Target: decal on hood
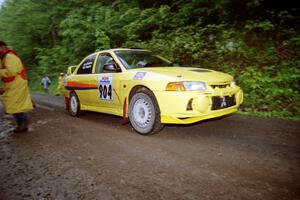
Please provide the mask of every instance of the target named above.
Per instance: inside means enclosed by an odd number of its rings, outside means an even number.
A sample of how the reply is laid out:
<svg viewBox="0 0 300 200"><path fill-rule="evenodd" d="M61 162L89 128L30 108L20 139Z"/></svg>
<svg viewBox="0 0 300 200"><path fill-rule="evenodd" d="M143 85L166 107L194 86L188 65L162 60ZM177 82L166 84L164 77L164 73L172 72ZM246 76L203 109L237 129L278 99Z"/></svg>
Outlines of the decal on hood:
<svg viewBox="0 0 300 200"><path fill-rule="evenodd" d="M133 80L142 80L146 74L146 72L138 72L134 75Z"/></svg>

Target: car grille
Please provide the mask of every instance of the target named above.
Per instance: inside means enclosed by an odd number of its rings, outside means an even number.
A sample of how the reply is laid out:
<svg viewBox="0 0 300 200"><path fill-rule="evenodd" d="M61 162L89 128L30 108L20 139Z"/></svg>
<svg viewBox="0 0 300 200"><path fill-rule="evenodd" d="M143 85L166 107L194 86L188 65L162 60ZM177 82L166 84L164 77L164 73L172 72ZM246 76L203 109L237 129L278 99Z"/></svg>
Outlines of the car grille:
<svg viewBox="0 0 300 200"><path fill-rule="evenodd" d="M222 84L220 85L210 85L213 89L218 88L225 88L230 86L230 84Z"/></svg>
<svg viewBox="0 0 300 200"><path fill-rule="evenodd" d="M236 105L235 97L234 95L232 96L226 96L222 97L216 96L212 97L212 106L211 110L217 110L226 108Z"/></svg>

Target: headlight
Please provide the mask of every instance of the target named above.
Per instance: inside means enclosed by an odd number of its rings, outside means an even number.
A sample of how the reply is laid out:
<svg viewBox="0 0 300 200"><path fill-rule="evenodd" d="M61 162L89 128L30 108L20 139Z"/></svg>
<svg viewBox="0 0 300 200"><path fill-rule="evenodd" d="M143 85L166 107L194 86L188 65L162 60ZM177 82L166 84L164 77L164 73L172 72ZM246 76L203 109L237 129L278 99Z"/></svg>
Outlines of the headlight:
<svg viewBox="0 0 300 200"><path fill-rule="evenodd" d="M172 83L168 83L166 87L166 91L199 91L206 90L206 84L203 82L170 82Z"/></svg>

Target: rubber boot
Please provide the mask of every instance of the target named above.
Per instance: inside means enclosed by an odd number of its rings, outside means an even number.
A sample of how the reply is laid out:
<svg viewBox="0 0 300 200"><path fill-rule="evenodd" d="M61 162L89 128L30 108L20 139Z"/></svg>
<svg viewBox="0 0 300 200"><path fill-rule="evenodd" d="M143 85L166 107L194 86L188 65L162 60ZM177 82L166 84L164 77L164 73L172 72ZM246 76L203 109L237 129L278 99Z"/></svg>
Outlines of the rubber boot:
<svg viewBox="0 0 300 200"><path fill-rule="evenodd" d="M29 125L28 121L24 121L20 123L19 123L15 129L14 130L15 133L27 132L28 130L28 123Z"/></svg>

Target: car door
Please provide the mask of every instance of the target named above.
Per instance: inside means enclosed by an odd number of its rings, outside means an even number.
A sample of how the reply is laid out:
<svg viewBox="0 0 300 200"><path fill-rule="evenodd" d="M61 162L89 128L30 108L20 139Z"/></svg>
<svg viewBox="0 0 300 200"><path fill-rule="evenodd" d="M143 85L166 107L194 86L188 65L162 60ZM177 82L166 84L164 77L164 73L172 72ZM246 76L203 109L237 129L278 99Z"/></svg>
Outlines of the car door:
<svg viewBox="0 0 300 200"><path fill-rule="evenodd" d="M86 105L90 105L91 103L90 94L92 90L97 90L97 85L91 85L90 82L92 74L93 67L95 62L96 54L91 54L82 61L75 74L76 74L71 84L72 84L81 103L81 104Z"/></svg>
<svg viewBox="0 0 300 200"><path fill-rule="evenodd" d="M103 109L109 113L116 114L115 112L121 108L120 89L120 82L119 77L121 73L122 75L121 69L110 53L100 53L97 57L96 62L94 68L94 73L91 79L91 84L93 85L97 84L98 90L91 91L91 96L92 104L102 110ZM110 70L105 69L105 66L115 66L115 71L114 69Z"/></svg>

